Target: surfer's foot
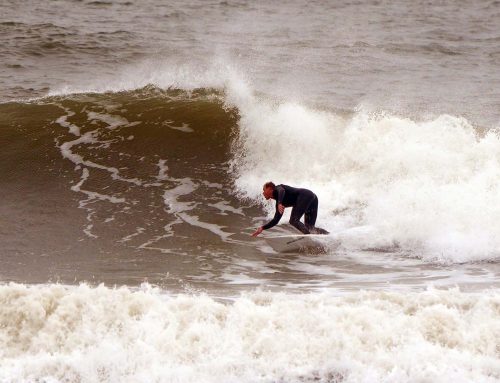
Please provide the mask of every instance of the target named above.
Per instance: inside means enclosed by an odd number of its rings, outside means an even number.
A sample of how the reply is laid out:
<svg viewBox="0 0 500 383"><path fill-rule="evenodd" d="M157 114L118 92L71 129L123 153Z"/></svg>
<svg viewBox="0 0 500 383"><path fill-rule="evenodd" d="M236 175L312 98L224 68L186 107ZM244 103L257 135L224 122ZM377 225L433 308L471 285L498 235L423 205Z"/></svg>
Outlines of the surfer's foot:
<svg viewBox="0 0 500 383"><path fill-rule="evenodd" d="M330 233L326 230L321 228L315 227L308 230L311 232L309 233L314 234L328 234Z"/></svg>

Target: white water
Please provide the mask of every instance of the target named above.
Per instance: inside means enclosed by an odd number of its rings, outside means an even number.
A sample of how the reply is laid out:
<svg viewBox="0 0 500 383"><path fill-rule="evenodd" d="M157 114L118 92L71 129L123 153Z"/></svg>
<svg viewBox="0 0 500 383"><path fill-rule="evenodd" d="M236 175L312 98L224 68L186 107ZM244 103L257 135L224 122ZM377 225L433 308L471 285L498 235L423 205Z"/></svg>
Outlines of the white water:
<svg viewBox="0 0 500 383"><path fill-rule="evenodd" d="M280 293L254 292L222 301L203 295L171 295L146 285L138 291L87 286L67 287L59 285L33 286L12 284L0 286L0 380L12 382L40 381L181 382L433 382L496 382L500 377L499 349L500 345L500 299L499 294L484 292L479 295L462 293L457 290L441 291L432 289L421 293L360 292L335 297L327 294L299 295Z"/></svg>
<svg viewBox="0 0 500 383"><path fill-rule="evenodd" d="M498 259L500 252L499 225L500 205L500 192L497 181L500 175L500 140L497 129L482 135L463 118L444 115L432 120L418 122L399 117L382 114L371 114L359 111L349 118L341 118L335 114L307 108L303 106L287 102L272 106L258 100L247 108L242 108L240 147L234 162L237 173L236 185L241 192L257 199L266 180L311 188L320 198L320 222L330 230L336 230L351 226L368 225L373 228L357 246L382 248L398 246L426 259L447 262L466 262L478 260Z"/></svg>

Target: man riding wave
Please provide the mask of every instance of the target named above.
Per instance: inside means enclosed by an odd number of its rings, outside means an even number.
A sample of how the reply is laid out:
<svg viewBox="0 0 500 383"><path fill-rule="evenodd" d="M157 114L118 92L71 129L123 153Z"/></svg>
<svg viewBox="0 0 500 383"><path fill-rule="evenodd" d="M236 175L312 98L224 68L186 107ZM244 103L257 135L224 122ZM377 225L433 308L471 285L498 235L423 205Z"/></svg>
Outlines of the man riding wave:
<svg viewBox="0 0 500 383"><path fill-rule="evenodd" d="M318 197L310 190L302 188L297 188L282 184L276 185L272 182L266 182L263 187L263 195L267 201L271 198L276 200L276 211L273 219L266 224L258 228L251 236L257 237L263 230L270 229L280 221L286 207L292 207L289 223L304 234L328 234L328 231L315 227L318 209ZM304 224L299 220L304 214Z"/></svg>

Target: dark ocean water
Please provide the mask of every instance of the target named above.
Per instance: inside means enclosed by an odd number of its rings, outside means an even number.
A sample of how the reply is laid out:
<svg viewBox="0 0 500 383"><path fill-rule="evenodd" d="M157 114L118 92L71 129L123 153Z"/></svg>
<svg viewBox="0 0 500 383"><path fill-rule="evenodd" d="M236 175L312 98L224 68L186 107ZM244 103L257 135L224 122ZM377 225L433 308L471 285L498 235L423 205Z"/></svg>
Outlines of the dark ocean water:
<svg viewBox="0 0 500 383"><path fill-rule="evenodd" d="M3 0L0 9L0 382L41 382L414 382L418 381L495 382L499 380L500 303L499 299L500 133L500 5L497 1L387 2L383 1L287 2L36 1L18 2ZM318 224L333 233L321 252L276 253L263 236L256 239L249 235L272 216L274 206L263 201L260 188L267 180L313 189L320 201ZM274 233L289 232L288 211Z"/></svg>

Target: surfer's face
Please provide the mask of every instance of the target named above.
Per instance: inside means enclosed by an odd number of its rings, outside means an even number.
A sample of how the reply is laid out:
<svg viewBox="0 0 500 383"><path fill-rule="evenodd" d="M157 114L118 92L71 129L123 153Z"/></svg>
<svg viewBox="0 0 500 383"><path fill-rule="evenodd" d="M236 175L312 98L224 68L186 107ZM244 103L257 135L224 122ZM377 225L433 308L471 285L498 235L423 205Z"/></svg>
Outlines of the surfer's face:
<svg viewBox="0 0 500 383"><path fill-rule="evenodd" d="M263 190L263 195L266 200L268 200L273 197L273 191L272 187L264 187Z"/></svg>

